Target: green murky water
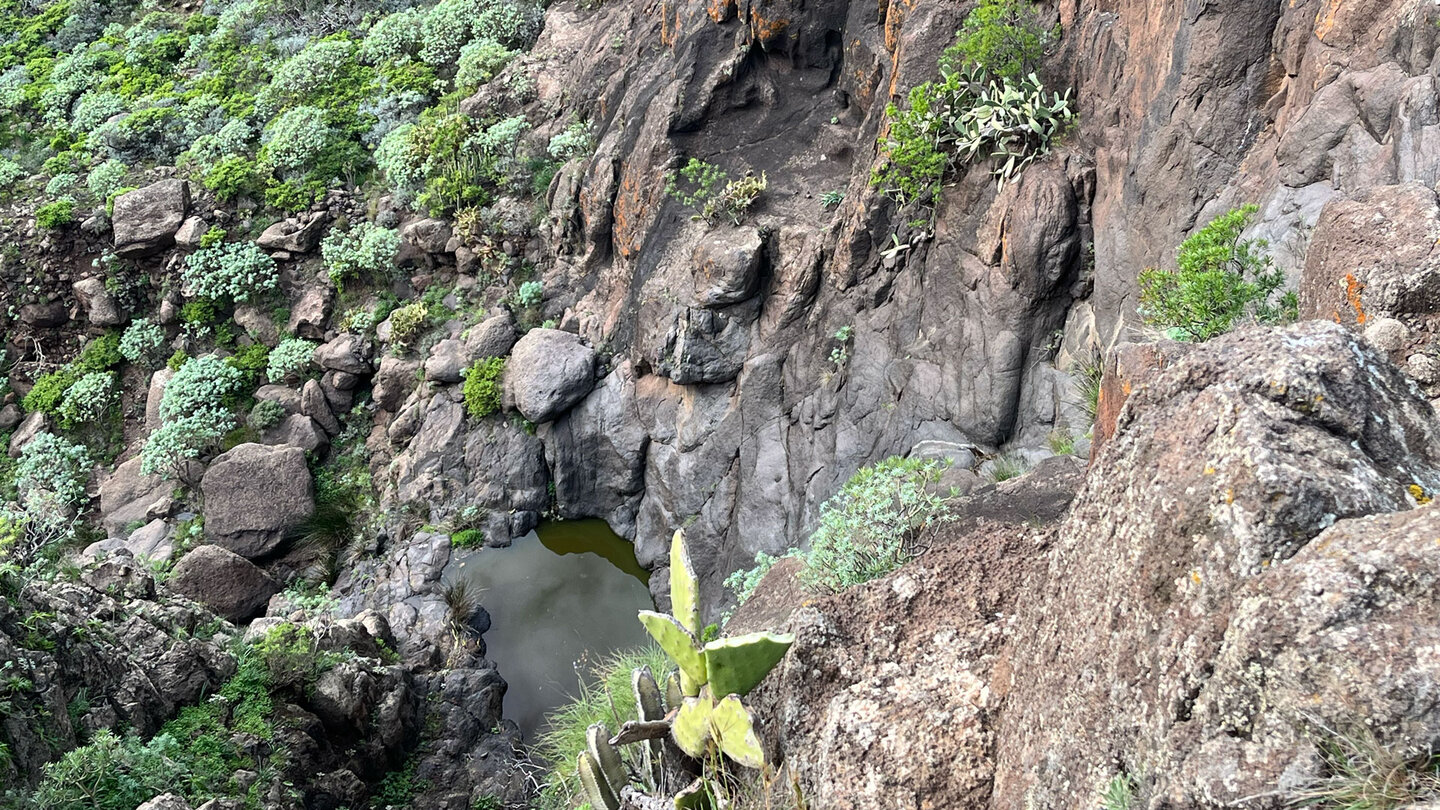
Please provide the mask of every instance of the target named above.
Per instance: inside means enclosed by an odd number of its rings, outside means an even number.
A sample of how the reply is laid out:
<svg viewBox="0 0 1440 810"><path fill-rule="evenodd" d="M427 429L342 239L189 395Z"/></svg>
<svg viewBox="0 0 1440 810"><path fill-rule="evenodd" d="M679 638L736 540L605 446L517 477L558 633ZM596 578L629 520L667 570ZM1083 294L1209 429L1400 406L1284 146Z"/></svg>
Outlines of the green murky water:
<svg viewBox="0 0 1440 810"><path fill-rule="evenodd" d="M488 658L495 663L510 686L505 699L505 716L517 723L530 741L548 713L577 692L576 661L603 657L616 650L642 645L648 638L636 618L636 611L653 608L647 585L648 573L636 562L632 545L599 520L548 522L505 549L483 549L455 554L446 573L446 580L468 579L472 589L480 588L480 602L491 615L493 626L485 635Z"/></svg>

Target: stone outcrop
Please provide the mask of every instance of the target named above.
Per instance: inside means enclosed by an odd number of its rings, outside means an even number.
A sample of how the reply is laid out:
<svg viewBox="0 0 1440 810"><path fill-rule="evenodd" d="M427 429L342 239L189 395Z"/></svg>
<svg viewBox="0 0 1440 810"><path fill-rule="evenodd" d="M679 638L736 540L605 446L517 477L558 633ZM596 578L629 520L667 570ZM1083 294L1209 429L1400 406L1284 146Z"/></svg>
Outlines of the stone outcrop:
<svg viewBox="0 0 1440 810"><path fill-rule="evenodd" d="M227 549L248 558L262 557L274 551L284 539L287 531L302 524L314 511L313 485L303 450L292 446L277 447L249 443L240 445L216 458L206 471L200 485L204 494L206 537Z"/></svg>
<svg viewBox="0 0 1440 810"><path fill-rule="evenodd" d="M118 255L129 258L140 258L157 253L175 244L175 235L190 214L191 195L188 182L176 179L158 181L143 188L123 194L115 199L112 217L115 250Z"/></svg>

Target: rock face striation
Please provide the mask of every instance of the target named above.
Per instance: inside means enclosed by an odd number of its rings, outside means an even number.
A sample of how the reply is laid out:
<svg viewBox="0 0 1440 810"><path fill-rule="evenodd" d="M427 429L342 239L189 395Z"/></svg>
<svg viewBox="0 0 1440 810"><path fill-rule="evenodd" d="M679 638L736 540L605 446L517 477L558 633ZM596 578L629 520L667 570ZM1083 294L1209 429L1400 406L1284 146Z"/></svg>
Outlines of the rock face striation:
<svg viewBox="0 0 1440 810"><path fill-rule="evenodd" d="M1440 669L1426 652L1439 632L1431 586L1440 568L1440 513L1428 502L1440 486L1439 420L1411 382L1366 342L1334 324L1310 323L1282 330L1246 331L1197 348L1135 390L1065 519L1044 529L1027 524L1023 511L1047 482L1009 481L1013 518L991 513L975 528L956 531L930 555L889 577L795 611L789 623L799 638L777 681L763 688L766 719L820 807L1086 807L1116 777L1135 783L1140 801L1178 809L1246 805L1278 809L1324 774L1323 746L1338 734L1371 734L1388 751L1424 750L1436 732L1433 700ZM786 592L778 570L760 589ZM774 604L765 615L736 622L774 623Z"/></svg>

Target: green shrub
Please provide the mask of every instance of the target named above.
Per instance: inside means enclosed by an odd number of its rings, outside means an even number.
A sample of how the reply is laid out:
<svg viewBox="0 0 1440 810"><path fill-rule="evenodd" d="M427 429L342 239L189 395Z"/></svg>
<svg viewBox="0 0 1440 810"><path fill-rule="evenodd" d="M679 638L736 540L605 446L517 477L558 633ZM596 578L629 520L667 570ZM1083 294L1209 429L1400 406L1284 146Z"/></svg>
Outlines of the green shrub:
<svg viewBox="0 0 1440 810"><path fill-rule="evenodd" d="M686 165L666 175L666 193L697 212L694 218L713 224L723 216L738 226L768 184L768 179L763 172L759 177L749 174L734 180L719 167L692 157Z"/></svg>
<svg viewBox="0 0 1440 810"><path fill-rule="evenodd" d="M182 322L199 326L208 326L217 323L221 316L220 308L214 300L203 298L187 302L182 305L180 315Z"/></svg>
<svg viewBox="0 0 1440 810"><path fill-rule="evenodd" d="M26 175L24 168L16 162L7 158L0 158L0 188L9 188Z"/></svg>
<svg viewBox="0 0 1440 810"><path fill-rule="evenodd" d="M370 223L361 223L347 231L331 230L322 241L321 250L331 281L337 288L341 288L345 279L368 275L386 279L395 273L395 258L401 244L399 232Z"/></svg>
<svg viewBox="0 0 1440 810"><path fill-rule="evenodd" d="M298 172L303 169L308 169L325 149L334 135L329 125L324 111L315 107L301 106L286 112L267 127L262 138L263 147L260 153L260 162L283 173Z"/></svg>
<svg viewBox="0 0 1440 810"><path fill-rule="evenodd" d="M967 16L955 40L943 57L945 64L958 67L962 63L976 64L993 77L1014 81L1036 71L1048 45L1059 33L1058 25L1054 30L1042 26L1039 7L1028 0L983 0Z"/></svg>
<svg viewBox="0 0 1440 810"><path fill-rule="evenodd" d="M468 43L460 49L455 77L455 85L467 91L471 91L488 82L508 65L517 53L492 40L481 39Z"/></svg>
<svg viewBox="0 0 1440 810"><path fill-rule="evenodd" d="M894 457L857 471L838 493L821 505L820 524L811 536L808 550L792 550L785 556L798 556L803 562L799 579L809 587L833 593L885 575L926 551L935 529L954 518L946 499L930 491L949 464L938 461ZM759 580L778 559L763 554L755 568L730 575L725 584L747 598Z"/></svg>
<svg viewBox="0 0 1440 810"><path fill-rule="evenodd" d="M540 281L532 280L521 284L517 290L516 299L521 307L533 307L538 305L542 302L544 290L543 285Z"/></svg>
<svg viewBox="0 0 1440 810"><path fill-rule="evenodd" d="M81 376L73 366L65 366L53 372L48 373L36 379L35 384L22 400L22 405L27 412L42 412L52 415L56 413L66 391Z"/></svg>
<svg viewBox="0 0 1440 810"><path fill-rule="evenodd" d="M153 367L159 360L165 340L165 333L162 327L146 318L141 318L132 322L122 335L119 346L119 352L129 362L147 367Z"/></svg>
<svg viewBox="0 0 1440 810"><path fill-rule="evenodd" d="M271 364L271 350L262 343L251 343L225 359L226 364L244 374L244 385L249 385L260 380Z"/></svg>
<svg viewBox="0 0 1440 810"><path fill-rule="evenodd" d="M485 546L486 538L484 531L480 529L471 528L460 530L450 535L450 542L453 547L464 549L477 549Z"/></svg>
<svg viewBox="0 0 1440 810"><path fill-rule="evenodd" d="M75 219L74 210L76 203L73 197L67 196L62 197L40 207L36 211L36 223L38 227L49 229L57 229L73 223Z"/></svg>
<svg viewBox="0 0 1440 810"><path fill-rule="evenodd" d="M243 195L254 194L260 185L259 174L254 162L238 155L231 155L214 164L202 177L202 184L224 202L231 202Z"/></svg>
<svg viewBox="0 0 1440 810"><path fill-rule="evenodd" d="M188 462L216 443L233 428L235 419L230 410L234 397L245 383L245 373L213 354L191 359L183 364L166 386L160 405L161 426L151 433L141 451L141 472L169 479L181 478Z"/></svg>
<svg viewBox="0 0 1440 810"><path fill-rule="evenodd" d="M271 400L259 400L252 408L246 420L248 426L257 431L264 431L280 423L287 415L287 409L278 402Z"/></svg>
<svg viewBox="0 0 1440 810"><path fill-rule="evenodd" d="M506 364L505 357L493 357L478 362L464 372L464 395L467 411L472 418L480 419L500 411L502 390L501 381Z"/></svg>
<svg viewBox="0 0 1440 810"><path fill-rule="evenodd" d="M88 451L85 447L50 433L42 432L23 447L15 472L16 487L22 496L37 490L50 492L66 504L80 504L86 499L85 484L89 477L92 461Z"/></svg>
<svg viewBox="0 0 1440 810"><path fill-rule="evenodd" d="M114 159L110 159L98 165L89 172L86 181L87 187L96 200L106 200L112 192L124 187L124 181L130 169L122 162Z"/></svg>
<svg viewBox="0 0 1440 810"><path fill-rule="evenodd" d="M925 83L911 89L906 110L893 103L887 107L888 124L879 141L886 160L872 175L871 183L902 204L929 201L937 195L942 180L951 167L982 157L993 161L992 172L1000 184L1014 180L1032 161L1049 153L1052 141L1074 120L1069 94L1048 93L1033 73L1016 79L988 79L983 68L954 69L942 67L942 81Z"/></svg>
<svg viewBox="0 0 1440 810"><path fill-rule="evenodd" d="M119 394L115 382L115 375L111 372L96 371L84 374L67 389L56 410L62 429L72 430L81 425L98 422L118 403Z"/></svg>
<svg viewBox="0 0 1440 810"><path fill-rule="evenodd" d="M1266 241L1241 239L1241 233L1258 208L1248 204L1221 215L1184 241L1178 250L1176 271L1150 269L1140 272L1140 312L1146 323L1164 330L1167 336L1175 340L1203 342L1233 329L1242 319L1251 318L1263 323L1274 323L1296 319L1299 305L1293 291L1276 296L1284 283L1284 275L1263 252L1267 246Z"/></svg>
<svg viewBox="0 0 1440 810"><path fill-rule="evenodd" d="M266 377L270 383L278 383L287 380L301 377L311 366L313 354L316 347L315 343L296 338L283 339L270 353Z"/></svg>
<svg viewBox="0 0 1440 810"><path fill-rule="evenodd" d="M398 346L403 348L407 346L412 339L418 335L429 319L429 306L422 301L417 301L395 310L389 316L391 327L391 341Z"/></svg>
<svg viewBox="0 0 1440 810"><path fill-rule="evenodd" d="M183 776L184 772L180 763L188 757L174 737L161 734L146 744L133 734L122 738L107 728L96 732L88 743L72 750L45 766L44 775L31 798L31 805L49 810L131 810L158 794L172 789Z"/></svg>
<svg viewBox="0 0 1440 810"><path fill-rule="evenodd" d="M187 256L181 277L192 295L210 299L244 302L261 294L275 290L278 284L278 268L273 259L252 242L242 241L201 248Z"/></svg>

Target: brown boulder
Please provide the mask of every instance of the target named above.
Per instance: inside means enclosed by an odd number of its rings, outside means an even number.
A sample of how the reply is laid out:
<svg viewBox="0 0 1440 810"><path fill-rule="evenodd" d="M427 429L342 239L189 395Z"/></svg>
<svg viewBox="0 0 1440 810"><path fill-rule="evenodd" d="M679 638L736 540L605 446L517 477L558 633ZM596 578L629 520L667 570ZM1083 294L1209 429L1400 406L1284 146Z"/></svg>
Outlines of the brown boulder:
<svg viewBox="0 0 1440 810"><path fill-rule="evenodd" d="M275 551L288 531L304 522L314 511L313 484L303 450L297 447L274 447L248 443L240 445L216 458L204 475L201 486L204 497L207 538L249 559Z"/></svg>
<svg viewBox="0 0 1440 810"><path fill-rule="evenodd" d="M217 614L234 623L242 623L262 613L270 598L281 589L279 584L248 560L220 546L209 544L197 547L180 560L167 583L170 589L208 607Z"/></svg>
<svg viewBox="0 0 1440 810"><path fill-rule="evenodd" d="M189 184L184 180L168 179L121 195L115 199L112 217L116 254L126 258L139 258L155 254L175 244L175 235L189 215L191 201Z"/></svg>

